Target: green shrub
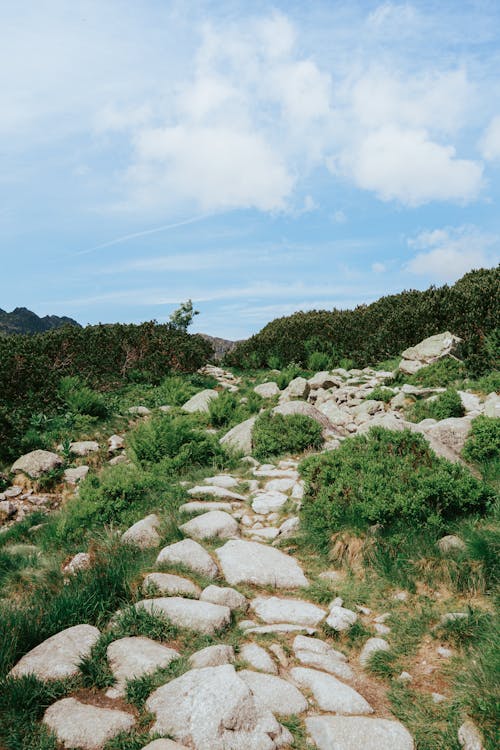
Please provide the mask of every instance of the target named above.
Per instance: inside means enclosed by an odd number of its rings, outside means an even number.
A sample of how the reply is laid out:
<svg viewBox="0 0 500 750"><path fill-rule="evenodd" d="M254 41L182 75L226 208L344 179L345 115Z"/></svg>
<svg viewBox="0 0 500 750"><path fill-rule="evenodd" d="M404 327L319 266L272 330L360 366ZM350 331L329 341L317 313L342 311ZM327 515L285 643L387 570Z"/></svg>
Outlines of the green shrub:
<svg viewBox="0 0 500 750"><path fill-rule="evenodd" d="M500 457L500 418L491 418L481 415L472 421L472 427L467 439L463 450L463 454L466 459L481 464L496 458Z"/></svg>
<svg viewBox="0 0 500 750"><path fill-rule="evenodd" d="M83 384L79 377L67 376L60 380L58 391L61 399L66 407L71 411L80 414L92 416L99 418L105 418L108 413L108 408L102 395Z"/></svg>
<svg viewBox="0 0 500 750"><path fill-rule="evenodd" d="M394 397L395 393L391 389L379 387L371 391L365 398L367 400L374 400L381 401L387 403Z"/></svg>
<svg viewBox="0 0 500 750"><path fill-rule="evenodd" d="M465 413L460 397L456 390L449 388L444 392L439 394L434 400L418 401L412 406L407 415L412 421L418 422L428 418L439 420L455 417L462 417Z"/></svg>
<svg viewBox="0 0 500 750"><path fill-rule="evenodd" d="M323 352L313 352L308 356L307 363L307 368L312 371L321 371L328 370L331 366L331 359L329 355Z"/></svg>
<svg viewBox="0 0 500 750"><path fill-rule="evenodd" d="M412 375L406 375L399 371L393 381L397 383L406 383L420 387L427 388L452 386L463 380L467 372L465 366L462 362L452 358L443 358L422 368Z"/></svg>
<svg viewBox="0 0 500 750"><path fill-rule="evenodd" d="M229 425L233 419L236 412L239 406L239 402L237 398L234 394L227 391L222 391L217 398L212 399L209 404L209 417L211 425L216 428Z"/></svg>
<svg viewBox="0 0 500 750"><path fill-rule="evenodd" d="M432 535L446 530L446 524L463 515L473 512L483 513L493 500L493 492L485 484L477 480L463 467L435 456L423 436L407 431L397 433L381 428L373 428L369 433L344 441L337 450L303 460L300 469L306 483L306 495L302 509L303 525L311 541L321 548L327 549L333 533L343 528L365 531L374 524L380 525L383 531L393 533L426 527Z"/></svg>
<svg viewBox="0 0 500 750"><path fill-rule="evenodd" d="M271 369L280 369L281 365L281 360L275 355L271 354L267 359L267 366Z"/></svg>
<svg viewBox="0 0 500 750"><path fill-rule="evenodd" d="M286 453L298 453L310 448L319 448L323 443L321 426L315 421L309 417L301 415L287 415L273 414L268 411L261 414L256 420L253 432L253 453L257 459L263 460Z"/></svg>
<svg viewBox="0 0 500 750"><path fill-rule="evenodd" d="M299 365L295 363L291 363L290 365L281 371L280 375L275 378L276 383L281 390L285 389L292 380L297 377L303 374L303 370Z"/></svg>

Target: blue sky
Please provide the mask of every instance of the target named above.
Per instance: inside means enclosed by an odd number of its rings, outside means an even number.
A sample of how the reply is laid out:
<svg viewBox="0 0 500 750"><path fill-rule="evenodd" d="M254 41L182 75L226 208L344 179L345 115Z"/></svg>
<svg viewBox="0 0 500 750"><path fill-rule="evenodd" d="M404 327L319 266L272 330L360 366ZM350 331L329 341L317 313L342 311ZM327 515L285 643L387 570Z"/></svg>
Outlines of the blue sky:
<svg viewBox="0 0 500 750"><path fill-rule="evenodd" d="M386 2L240 2L92 0L19 0L0 4L0 205L1 309L26 306L41 314L67 314L84 323L165 319L180 302L191 296L200 312L194 329L230 338L246 337L275 317L301 309L349 307L401 290L451 282L472 268L495 265L500 259L500 5L497 0Z"/></svg>

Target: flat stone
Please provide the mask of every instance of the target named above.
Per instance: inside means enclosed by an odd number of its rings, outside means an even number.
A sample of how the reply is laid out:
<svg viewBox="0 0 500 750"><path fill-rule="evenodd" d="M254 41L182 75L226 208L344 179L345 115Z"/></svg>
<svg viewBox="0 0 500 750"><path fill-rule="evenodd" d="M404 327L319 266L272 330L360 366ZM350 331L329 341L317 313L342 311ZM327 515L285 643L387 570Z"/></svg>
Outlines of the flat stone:
<svg viewBox="0 0 500 750"><path fill-rule="evenodd" d="M129 731L135 724L135 716L123 711L104 708L82 703L74 698L65 698L56 702L45 711L43 722L56 736L58 741L69 750L76 748L80 750L101 750L104 744L121 732Z"/></svg>
<svg viewBox="0 0 500 750"><path fill-rule="evenodd" d="M240 670L237 675L248 685L259 707L263 710L267 709L276 714L287 716L301 713L307 710L308 704L305 698L296 686L285 680L273 675L256 672L249 670Z"/></svg>
<svg viewBox="0 0 500 750"><path fill-rule="evenodd" d="M362 666L366 666L369 662L373 654L382 651L388 652L390 649L388 642L384 639L375 637L367 640L363 647L359 657L359 661Z"/></svg>
<svg viewBox="0 0 500 750"><path fill-rule="evenodd" d="M227 512L231 512L233 507L230 502L193 501L181 505L179 508L179 512L189 514L196 514L200 512L204 512L216 510Z"/></svg>
<svg viewBox="0 0 500 750"><path fill-rule="evenodd" d="M272 381L260 384L254 387L253 391L263 398L271 398L280 393L280 390L276 382Z"/></svg>
<svg viewBox="0 0 500 750"><path fill-rule="evenodd" d="M301 667L296 667L291 670L290 674L295 683L301 687L311 692L319 708L324 711L331 711L339 714L350 715L368 714L373 713L373 709L365 699L356 691L333 676L317 670Z"/></svg>
<svg viewBox="0 0 500 750"><path fill-rule="evenodd" d="M257 597L250 603L250 607L253 611L260 619L269 624L288 622L290 623L314 627L322 620L326 617L327 612L318 606L306 601L295 599L286 599L278 597Z"/></svg>
<svg viewBox="0 0 500 750"><path fill-rule="evenodd" d="M191 596L199 598L201 591L200 587L190 580L186 578L172 574L156 572L154 572L145 576L142 587L142 589L145 593L152 588L160 594Z"/></svg>
<svg viewBox="0 0 500 750"><path fill-rule="evenodd" d="M142 750L190 750L184 745L182 745L174 741L167 739L157 739L142 748Z"/></svg>
<svg viewBox="0 0 500 750"><path fill-rule="evenodd" d="M193 599L187 599L180 597L161 597L142 600L134 605L136 609L144 609L153 614L167 618L174 625L206 634L212 634L230 624L231 612L228 607L218 605Z"/></svg>
<svg viewBox="0 0 500 750"><path fill-rule="evenodd" d="M89 466L84 465L73 468L69 468L64 471L64 479L68 484L75 485L79 482L86 478L89 471Z"/></svg>
<svg viewBox="0 0 500 750"><path fill-rule="evenodd" d="M458 733L458 739L460 746L466 750L484 750L483 740L482 739L481 734L476 726L471 720L467 719L459 728Z"/></svg>
<svg viewBox="0 0 500 750"><path fill-rule="evenodd" d="M256 542L237 540L231 540L221 547L217 549L215 553L220 562L223 573L228 583L234 585L244 582L259 585L269 585L284 588L300 588L308 585L308 581L298 563L294 558L272 547Z"/></svg>
<svg viewBox="0 0 500 750"><path fill-rule="evenodd" d="M307 731L317 746L318 750L366 750L370 748L377 750L414 750L414 744L411 736L404 726L396 721L375 718L335 716L311 716L305 720Z"/></svg>
<svg viewBox="0 0 500 750"><path fill-rule="evenodd" d="M295 478L278 478L269 480L265 485L265 491L268 492L270 491L287 492L293 488L295 484Z"/></svg>
<svg viewBox="0 0 500 750"><path fill-rule="evenodd" d="M86 456L92 453L99 451L99 444L95 441L78 441L70 443L70 453L77 456Z"/></svg>
<svg viewBox="0 0 500 750"><path fill-rule="evenodd" d="M424 434L430 441L433 448L438 455L442 455L439 449L436 445L436 441L459 456L463 449L468 436L472 427L472 419L469 417L459 417L457 418L450 418L439 421L435 424L425 429Z"/></svg>
<svg viewBox="0 0 500 750"><path fill-rule="evenodd" d="M225 644L219 644L206 647L196 652L189 657L189 663L192 668L201 668L219 666L225 664L229 664L235 662L235 656L233 647Z"/></svg>
<svg viewBox="0 0 500 750"><path fill-rule="evenodd" d="M242 502L248 499L243 495L234 492L229 489L223 487L211 485L198 485L188 490L188 494L192 496L199 497L207 496L216 497L222 500L234 501L238 501Z"/></svg>
<svg viewBox="0 0 500 750"><path fill-rule="evenodd" d="M175 650L162 645L146 637L125 637L111 643L107 649L107 656L110 668L116 680L116 684L109 689L106 694L110 697L116 698L125 694L127 680L134 679L153 672L157 669L166 667L174 660L180 657L179 653Z"/></svg>
<svg viewBox="0 0 500 750"><path fill-rule="evenodd" d="M160 545L161 538L158 532L160 525L160 520L157 515L151 514L137 522L124 532L121 538L122 543L134 545L142 549L154 548Z"/></svg>
<svg viewBox="0 0 500 750"><path fill-rule="evenodd" d="M354 674L351 668L345 662L345 658L339 659L335 654L339 653L331 649L331 653L319 653L314 651L304 650L296 650L295 655L296 659L301 662L302 665L319 669L346 680L354 679Z"/></svg>
<svg viewBox="0 0 500 750"><path fill-rule="evenodd" d="M150 414L152 412L147 407L143 406L133 406L128 409L128 413L133 414L131 415L145 416Z"/></svg>
<svg viewBox="0 0 500 750"><path fill-rule="evenodd" d="M252 508L255 513L266 515L283 507L288 500L288 496L282 492L276 491L266 491L258 494L252 502Z"/></svg>
<svg viewBox="0 0 500 750"><path fill-rule="evenodd" d="M252 624L245 628L245 632L249 634L266 634L302 632L306 632L310 635L313 635L317 632L315 628L288 623L279 623L275 624L259 626ZM243 627L243 623L240 623L240 627Z"/></svg>
<svg viewBox="0 0 500 750"><path fill-rule="evenodd" d="M349 629L357 620L357 614L350 610L334 604L330 609L330 613L325 622L333 629L340 632Z"/></svg>
<svg viewBox="0 0 500 750"><path fill-rule="evenodd" d="M227 489L235 486L239 484L239 480L234 477L226 474L222 474L208 477L203 480L204 484L221 487Z"/></svg>
<svg viewBox="0 0 500 750"><path fill-rule="evenodd" d="M269 709L259 708L247 684L236 673L232 664L192 670L154 691L145 704L145 709L157 717L151 731L172 735L174 739L189 746L193 750L274 750L283 744L283 730Z"/></svg>
<svg viewBox="0 0 500 750"><path fill-rule="evenodd" d="M273 540L277 538L279 534L279 530L274 527L264 527L262 528L255 528L251 529L248 533L253 537L255 537L257 541L261 539Z"/></svg>
<svg viewBox="0 0 500 750"><path fill-rule="evenodd" d="M218 569L216 564L208 553L203 547L193 540L186 539L167 546L160 551L156 561L159 564L182 564L188 568L210 578L215 578L218 574Z"/></svg>
<svg viewBox="0 0 500 750"><path fill-rule="evenodd" d="M278 674L278 669L274 661L266 650L257 644L253 643L247 643L242 646L239 653L239 657L255 669L270 674Z"/></svg>
<svg viewBox="0 0 500 750"><path fill-rule="evenodd" d="M9 675L13 677L20 677L31 674L43 681L64 679L78 674L80 661L89 655L92 648L101 635L98 629L88 624L81 624L66 629L52 636L24 655L10 671Z"/></svg>
<svg viewBox="0 0 500 750"><path fill-rule="evenodd" d="M248 604L246 598L238 591L230 587L221 587L213 585L210 585L203 590L200 597L200 600L228 607L232 610L238 609L245 610Z"/></svg>
<svg viewBox="0 0 500 750"><path fill-rule="evenodd" d="M252 448L252 437L254 425L256 420L256 416L253 416L229 430L220 440L220 444L232 450L246 454L251 454Z"/></svg>
<svg viewBox="0 0 500 750"><path fill-rule="evenodd" d="M187 412L192 413L200 412L205 413L209 413L209 405L212 400L218 398L219 394L218 392L212 389L205 389L196 394L186 402L183 404L182 409Z"/></svg>
<svg viewBox="0 0 500 750"><path fill-rule="evenodd" d="M233 538L238 536L239 526L236 520L226 512L217 510L213 510L198 516L185 523L180 526L181 531L186 535L197 539L220 538Z"/></svg>
<svg viewBox="0 0 500 750"><path fill-rule="evenodd" d="M37 478L50 471L55 469L63 464L61 457L52 452L41 450L35 450L18 458L12 466L10 471L14 474L22 473L33 478Z"/></svg>

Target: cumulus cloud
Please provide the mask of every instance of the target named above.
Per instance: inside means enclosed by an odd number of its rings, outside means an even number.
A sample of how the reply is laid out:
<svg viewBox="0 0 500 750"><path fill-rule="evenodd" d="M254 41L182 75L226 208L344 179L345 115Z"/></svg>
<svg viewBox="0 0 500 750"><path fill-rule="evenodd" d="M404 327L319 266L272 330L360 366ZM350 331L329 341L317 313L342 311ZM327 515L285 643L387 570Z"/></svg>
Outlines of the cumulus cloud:
<svg viewBox="0 0 500 750"><path fill-rule="evenodd" d="M480 143L480 148L483 158L489 161L496 161L500 160L500 114L492 119Z"/></svg>
<svg viewBox="0 0 500 750"><path fill-rule="evenodd" d="M500 237L486 234L473 226L462 226L454 228L447 228L423 232L416 237L407 241L410 247L420 251L406 264L405 269L414 274L427 277L432 280L444 282L450 282L454 281L470 270L482 267L491 267L500 261Z"/></svg>

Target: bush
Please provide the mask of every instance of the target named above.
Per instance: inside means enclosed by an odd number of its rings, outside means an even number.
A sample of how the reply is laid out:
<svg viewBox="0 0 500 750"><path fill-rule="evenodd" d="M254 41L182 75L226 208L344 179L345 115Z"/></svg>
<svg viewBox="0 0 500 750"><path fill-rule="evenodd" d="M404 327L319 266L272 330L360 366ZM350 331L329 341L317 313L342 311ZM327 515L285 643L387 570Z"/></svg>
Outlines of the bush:
<svg viewBox="0 0 500 750"><path fill-rule="evenodd" d="M473 512L483 513L493 500L493 492L483 483L477 480L463 467L435 456L423 436L407 431L397 433L381 428L373 428L369 433L347 440L335 451L309 458L302 462L300 469L306 483L306 494L302 509L303 525L310 539L321 548L327 549L333 533L343 528L365 531L374 524L380 525L384 532L395 533L425 527L433 534L439 534L446 528L446 524L465 514Z"/></svg>
<svg viewBox="0 0 500 750"><path fill-rule="evenodd" d="M229 425L233 419L235 413L239 406L238 400L234 394L227 391L222 391L217 398L212 399L209 404L209 416L211 425L216 428Z"/></svg>
<svg viewBox="0 0 500 750"><path fill-rule="evenodd" d="M92 416L99 418L105 418L108 414L108 408L102 395L96 392L84 384L78 377L67 376L62 378L59 384L58 391L60 397L65 406L74 413Z"/></svg>
<svg viewBox="0 0 500 750"><path fill-rule="evenodd" d="M500 418L491 418L481 415L472 421L472 427L465 444L463 451L464 458L478 464L485 464L498 459L500 455Z"/></svg>
<svg viewBox="0 0 500 750"><path fill-rule="evenodd" d="M275 379L278 386L281 390L285 389L292 380L297 377L303 374L303 371L301 367L295 363L292 362L284 369L281 372Z"/></svg>
<svg viewBox="0 0 500 750"><path fill-rule="evenodd" d="M406 375L399 371L394 379L394 383L405 383L425 388L444 387L454 385L463 380L466 374L466 369L463 363L453 358L443 358L422 368L413 375Z"/></svg>
<svg viewBox="0 0 500 750"><path fill-rule="evenodd" d="M371 391L365 398L367 400L374 400L381 401L387 403L393 398L395 394L392 390L387 388L379 387Z"/></svg>
<svg viewBox="0 0 500 750"><path fill-rule="evenodd" d="M309 417L301 415L287 415L273 414L268 411L261 414L256 420L253 432L253 453L257 459L263 460L286 453L298 453L310 448L319 448L323 443L321 426L315 421Z"/></svg>
<svg viewBox="0 0 500 750"><path fill-rule="evenodd" d="M438 395L434 400L418 401L415 404L408 412L408 416L412 421L419 422L427 418L435 419L439 421L445 419L455 417L462 417L465 413L460 397L456 390L452 389L447 389L446 391Z"/></svg>
<svg viewBox="0 0 500 750"><path fill-rule="evenodd" d="M321 371L328 370L331 365L331 359L329 355L325 353L321 352L313 352L308 356L307 363L307 368L312 371Z"/></svg>

